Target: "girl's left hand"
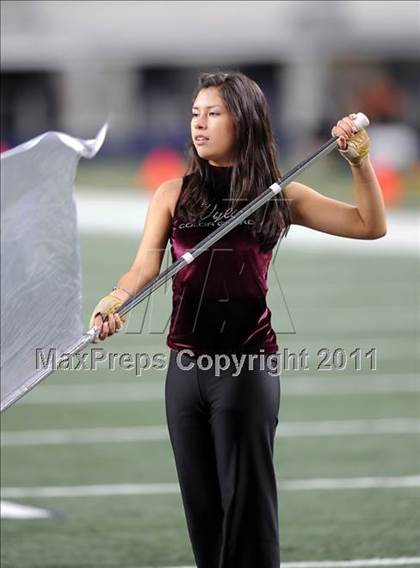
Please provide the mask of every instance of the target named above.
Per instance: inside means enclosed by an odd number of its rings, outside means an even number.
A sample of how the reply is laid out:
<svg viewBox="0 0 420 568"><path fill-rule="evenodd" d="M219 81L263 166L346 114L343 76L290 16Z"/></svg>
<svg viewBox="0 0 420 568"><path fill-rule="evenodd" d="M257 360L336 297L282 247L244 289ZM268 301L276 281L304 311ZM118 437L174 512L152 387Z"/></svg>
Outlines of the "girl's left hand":
<svg viewBox="0 0 420 568"><path fill-rule="evenodd" d="M338 121L336 125L332 128L331 132L332 136L337 136L339 137L337 142L338 146L341 150L345 150L347 147L348 140L356 133L357 129L352 119L356 118L356 114L353 113L349 115L344 117Z"/></svg>

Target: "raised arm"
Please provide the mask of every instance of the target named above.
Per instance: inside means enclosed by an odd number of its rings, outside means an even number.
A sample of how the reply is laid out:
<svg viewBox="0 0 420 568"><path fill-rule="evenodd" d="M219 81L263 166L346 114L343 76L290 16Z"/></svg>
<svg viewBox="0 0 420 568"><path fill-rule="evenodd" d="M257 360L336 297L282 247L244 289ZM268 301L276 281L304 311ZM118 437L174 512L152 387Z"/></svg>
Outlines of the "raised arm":
<svg viewBox="0 0 420 568"><path fill-rule="evenodd" d="M333 128L332 133L339 136L339 148L343 151L352 143L352 139L362 140L364 146L361 160L357 156L357 143L356 150L351 156L350 164L353 180L352 188L354 196L354 205L327 197L308 186L297 182L292 182L284 189L284 195L289 202L291 209L293 223L308 227L323 232L338 236L361 239L376 239L385 235L387 230L385 208L381 189L368 154L369 141L365 132L353 135L352 128L352 122L349 117L345 117Z"/></svg>

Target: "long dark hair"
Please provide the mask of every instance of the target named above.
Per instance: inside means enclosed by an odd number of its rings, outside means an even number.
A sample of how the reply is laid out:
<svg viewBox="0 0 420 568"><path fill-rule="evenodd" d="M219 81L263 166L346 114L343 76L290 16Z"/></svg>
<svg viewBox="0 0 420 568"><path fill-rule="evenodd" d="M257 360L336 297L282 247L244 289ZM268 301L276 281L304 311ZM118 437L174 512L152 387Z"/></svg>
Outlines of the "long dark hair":
<svg viewBox="0 0 420 568"><path fill-rule="evenodd" d="M242 73L235 71L231 72L201 73L192 98L192 105L201 90L210 87L218 87L220 94L233 118L235 127L235 141L233 165L229 195L229 206L240 208L260 194L282 176L277 161L277 151L273 136L267 101L259 86L251 79ZM210 167L208 161L199 157L192 140L187 151L187 169L183 179L182 191L177 204L177 215L188 222L195 222L200 219L204 206L208 205L210 197L207 183L210 177ZM279 239L286 236L291 223L291 213L287 202L280 193L248 218L255 221L250 227L262 250L271 250Z"/></svg>

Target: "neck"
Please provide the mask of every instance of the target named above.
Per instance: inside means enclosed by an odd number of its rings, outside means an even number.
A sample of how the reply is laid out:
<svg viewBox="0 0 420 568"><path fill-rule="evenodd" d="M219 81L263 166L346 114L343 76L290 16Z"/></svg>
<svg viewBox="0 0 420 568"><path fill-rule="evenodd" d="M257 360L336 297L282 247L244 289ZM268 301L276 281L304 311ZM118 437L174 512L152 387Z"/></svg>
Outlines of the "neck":
<svg viewBox="0 0 420 568"><path fill-rule="evenodd" d="M216 167L215 163L208 161L208 176L207 181L211 199L217 201L224 200L228 197L233 167L224 165L225 166L217 165ZM227 201L222 204L227 206Z"/></svg>
<svg viewBox="0 0 420 568"><path fill-rule="evenodd" d="M216 161L210 160L208 161L209 165L216 167L233 167L233 163L231 161L227 160L222 160Z"/></svg>

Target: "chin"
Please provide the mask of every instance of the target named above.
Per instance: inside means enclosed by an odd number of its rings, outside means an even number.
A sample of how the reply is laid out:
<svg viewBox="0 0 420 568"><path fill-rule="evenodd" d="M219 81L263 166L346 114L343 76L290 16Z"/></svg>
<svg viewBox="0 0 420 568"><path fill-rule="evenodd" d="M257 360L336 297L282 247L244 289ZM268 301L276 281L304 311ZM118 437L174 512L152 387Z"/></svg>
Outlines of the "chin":
<svg viewBox="0 0 420 568"><path fill-rule="evenodd" d="M201 159L210 160L214 159L214 155L211 152L207 151L203 148L196 148L197 153Z"/></svg>
<svg viewBox="0 0 420 568"><path fill-rule="evenodd" d="M206 152L204 149L204 152L201 148L197 150L197 152L200 158L205 160L208 161L213 161L217 162L221 160L221 156L215 154L209 151Z"/></svg>

